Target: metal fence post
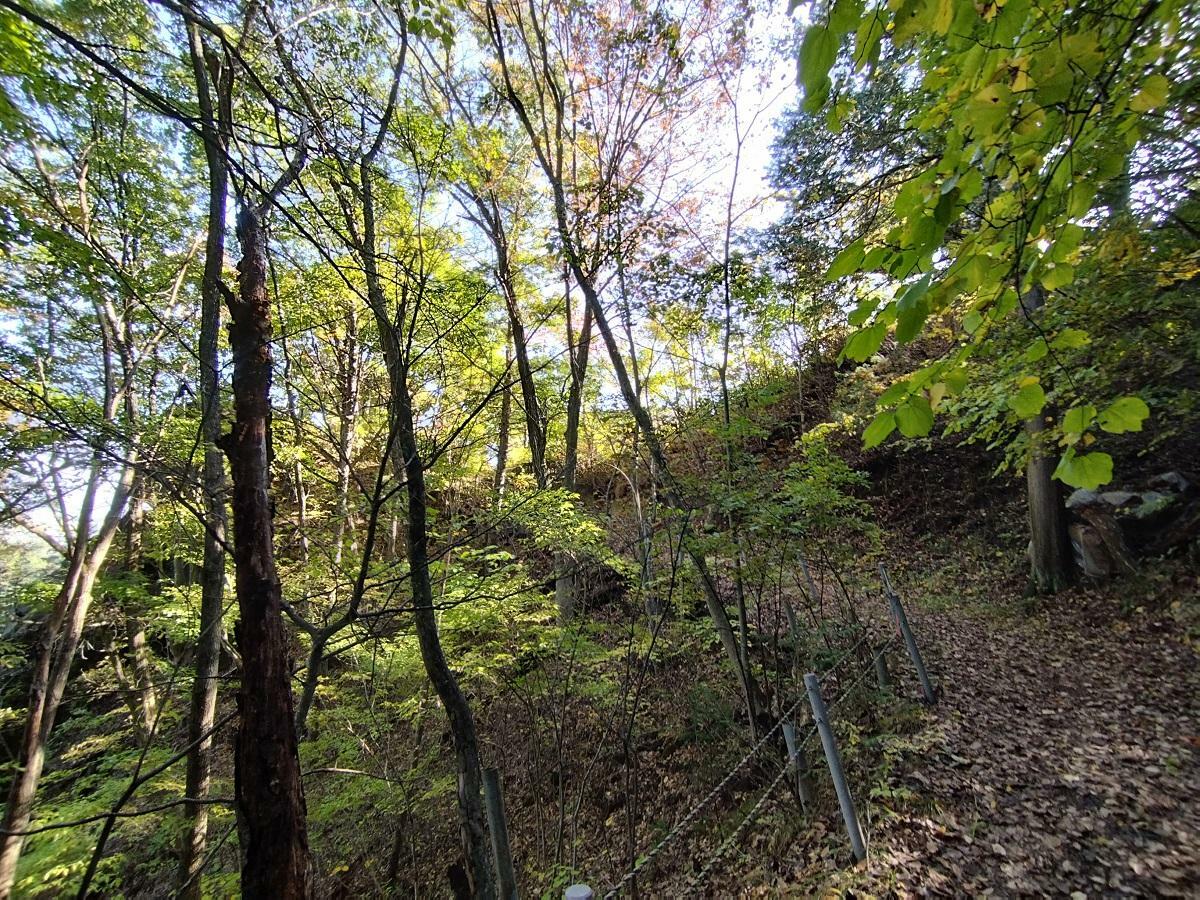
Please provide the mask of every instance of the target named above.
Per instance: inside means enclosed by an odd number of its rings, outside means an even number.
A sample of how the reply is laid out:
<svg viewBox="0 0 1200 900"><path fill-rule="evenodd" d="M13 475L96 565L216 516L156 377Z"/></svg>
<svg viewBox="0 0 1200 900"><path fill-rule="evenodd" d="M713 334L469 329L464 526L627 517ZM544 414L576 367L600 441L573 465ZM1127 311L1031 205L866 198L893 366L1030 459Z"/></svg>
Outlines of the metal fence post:
<svg viewBox="0 0 1200 900"><path fill-rule="evenodd" d="M508 838L498 770L492 768L483 769L483 785L487 816L498 882L500 900L518 900L515 875Z"/></svg>
<svg viewBox="0 0 1200 900"><path fill-rule="evenodd" d="M784 722L782 727L790 762L795 767L797 789L802 806L806 812L811 809L813 801L813 788L807 756L803 747L797 744L795 729L791 722Z"/></svg>
<svg viewBox="0 0 1200 900"><path fill-rule="evenodd" d="M924 697L927 703L932 704L936 702L936 696L921 656L914 636L899 597L892 588L885 566L881 563L880 570L885 590L888 596L893 618L900 630L904 639L911 659L917 672L921 684Z"/></svg>
<svg viewBox="0 0 1200 900"><path fill-rule="evenodd" d="M820 682L815 673L809 673L803 676L813 714L823 747L855 858L860 861L866 857L866 850L853 801L845 776L835 738L828 719L827 709L821 693Z"/></svg>

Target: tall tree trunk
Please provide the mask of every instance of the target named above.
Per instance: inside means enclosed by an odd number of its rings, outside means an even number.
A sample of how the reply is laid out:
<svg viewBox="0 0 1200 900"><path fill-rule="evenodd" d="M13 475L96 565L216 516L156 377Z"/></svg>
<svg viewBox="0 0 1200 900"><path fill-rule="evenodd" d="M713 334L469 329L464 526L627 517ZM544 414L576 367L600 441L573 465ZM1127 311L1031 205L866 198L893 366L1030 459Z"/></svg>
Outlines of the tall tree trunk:
<svg viewBox="0 0 1200 900"><path fill-rule="evenodd" d="M567 324L568 349L571 379L568 391L564 440L564 461L562 473L562 484L567 491L575 492L578 461L578 449L584 392L593 326L593 319L590 307L585 304L579 332L576 336L571 325L571 313L570 272L564 268L564 289ZM555 564L558 574L555 581L555 598L560 620L565 623L573 618L575 609L576 579L573 562L564 554L556 554Z"/></svg>
<svg viewBox="0 0 1200 900"><path fill-rule="evenodd" d="M401 291L402 305L393 320L379 273L371 161L370 155L359 162L359 196L362 208L362 237L357 248L363 265L368 301L377 323L389 380L389 414L392 418L390 430L396 437L398 456L394 458L398 477L405 482L407 505L406 544L412 589L413 616L424 668L446 712L455 751L461 840L473 896L482 900L490 900L495 896L488 843L489 839L482 796L482 769L475 726L470 706L444 656L438 630L429 565L427 505L424 464L417 442L407 355L408 340L402 323L416 320L416 313L403 304L421 302L422 283Z"/></svg>
<svg viewBox="0 0 1200 900"><path fill-rule="evenodd" d="M1074 581L1074 561L1067 529L1067 514L1060 486L1052 477L1057 464L1052 450L1044 439L1045 425L1044 414L1040 414L1023 423L1031 445L1026 470L1027 495L1031 542L1030 547L1031 581L1033 589L1040 593L1054 593L1067 587ZM1045 302L1045 291L1038 285L1023 295L1020 307L1031 322L1038 316Z"/></svg>
<svg viewBox="0 0 1200 900"><path fill-rule="evenodd" d="M509 324L509 332L517 366L526 433L535 480L539 489L545 489L548 485L545 457L546 451L546 431L528 351L528 341L520 308L511 249L499 201L495 194L472 190L470 196L479 214L477 221L490 238L496 258L496 275L505 303Z"/></svg>
<svg viewBox="0 0 1200 900"><path fill-rule="evenodd" d="M336 470L336 506L334 528L334 553L335 587L341 576L341 568L344 552L343 546L350 519L349 498L359 401L360 368L359 363L358 318L356 308L352 302L346 313L346 334L342 344L338 362L340 379L338 464Z"/></svg>
<svg viewBox="0 0 1200 900"><path fill-rule="evenodd" d="M496 51L505 96L530 140L536 158L551 187L555 222L566 262L582 292L606 348L625 402L643 435L662 483L664 498L674 507L683 509L683 498L674 479L651 419L635 390L597 292L594 276L584 265L570 219L563 166L566 93L556 80L549 59L542 57L543 70L539 75L548 94L542 116L546 130L541 132L514 86L507 55L507 37L494 3L490 1L485 5L486 25L492 46ZM694 541L686 540L686 550L700 578L708 610L719 638L742 684L749 711L756 709L758 692L751 673L741 664L741 655L723 603L703 555ZM534 20L531 24L536 31L538 23Z"/></svg>
<svg viewBox="0 0 1200 900"><path fill-rule="evenodd" d="M633 385L597 294L590 281L584 280L582 270L573 262L577 280L592 311L596 326L606 347L624 399L642 433L659 476L663 481L663 493L668 503L677 509L685 509L682 496L674 479L649 413L634 390ZM692 540L684 539L684 547L700 578L709 614L722 645L742 685L748 710L751 715L760 707L758 690L751 672L743 664L739 644L730 623L729 618L703 554Z"/></svg>
<svg viewBox="0 0 1200 900"><path fill-rule="evenodd" d="M271 380L271 314L267 288L266 241L259 208L246 204L238 216L238 237L242 253L238 296L227 296L231 318L229 333L233 359L234 425L221 441L229 459L233 485L232 498L236 587L240 616L235 635L242 660L242 679L238 697L240 717L235 746L235 787L243 856L241 887L245 897L305 898L311 895L311 865L306 826L306 810L294 728L288 647L281 614L281 586L275 566L270 488Z"/></svg>
<svg viewBox="0 0 1200 900"><path fill-rule="evenodd" d="M211 73L206 67L206 51L197 25L189 21L187 27L192 66L200 103L205 154L209 173L209 193L205 258L201 287L201 314L199 344L199 402L201 406L201 437L203 448L203 504L205 520L199 629L195 650L195 678L192 686L187 736L192 747L186 760L185 797L200 801L207 799L210 789L221 650L224 637L223 620L227 518L225 502L226 483L223 458L218 443L222 435L219 381L219 344L224 262L228 177L224 155L226 144L225 116L214 109L209 84L210 73L223 108L227 109L229 89L228 74L215 54L209 54ZM199 869L206 851L209 811L208 803L199 802L186 805L178 874L181 900L199 900L201 895Z"/></svg>
<svg viewBox="0 0 1200 900"><path fill-rule="evenodd" d="M127 647L133 669L132 685L137 697L137 709L138 729L143 743L147 743L151 736L157 719L158 699L153 680L153 671L150 660L150 652L146 640L144 624L139 617L126 615L125 620L125 628L127 640Z"/></svg>
<svg viewBox="0 0 1200 900"><path fill-rule="evenodd" d="M149 742L157 716L158 700L153 678L153 667L150 657L150 651L146 641L144 620L137 610L119 609L125 636L125 649L132 667L132 678L125 672L118 639L114 633L110 649L115 673L124 691L139 741L143 746ZM142 504L146 494L140 492L131 498L126 523L124 568L131 575L138 575L143 571L142 536L145 520Z"/></svg>
<svg viewBox="0 0 1200 900"><path fill-rule="evenodd" d="M407 548L413 591L413 614L424 667L446 711L456 755L461 836L474 898L494 897L485 813L482 798L482 770L474 721L468 702L445 658L438 632L429 568L426 489L424 478L424 464L416 442L413 412L407 384L407 368L402 365L393 379L393 410L398 417L397 442L406 475L408 506Z"/></svg>

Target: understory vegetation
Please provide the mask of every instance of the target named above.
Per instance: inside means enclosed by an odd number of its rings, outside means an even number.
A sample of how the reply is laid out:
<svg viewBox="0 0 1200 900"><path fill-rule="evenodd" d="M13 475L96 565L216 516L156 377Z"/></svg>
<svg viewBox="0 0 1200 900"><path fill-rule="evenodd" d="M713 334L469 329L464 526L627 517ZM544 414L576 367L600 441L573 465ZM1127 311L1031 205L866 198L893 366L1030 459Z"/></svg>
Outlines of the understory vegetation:
<svg viewBox="0 0 1200 900"><path fill-rule="evenodd" d="M1184 896L1200 887L1196 656L1200 646L1200 187L1196 120L1200 15L1182 1L793 3L475 2L360 3L0 0L0 781L8 795L0 831L0 897L560 896L573 883L628 896L1155 893ZM869 852L856 860L805 692L809 672L825 701ZM929 703L889 602L902 599L938 696Z"/></svg>

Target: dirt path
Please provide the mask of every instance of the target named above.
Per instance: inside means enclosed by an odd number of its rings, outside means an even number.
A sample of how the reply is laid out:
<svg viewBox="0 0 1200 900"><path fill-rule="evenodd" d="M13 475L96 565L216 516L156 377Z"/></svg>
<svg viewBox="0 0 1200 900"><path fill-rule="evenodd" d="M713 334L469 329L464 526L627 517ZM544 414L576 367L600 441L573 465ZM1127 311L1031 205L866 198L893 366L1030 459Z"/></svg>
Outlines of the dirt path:
<svg viewBox="0 0 1200 900"><path fill-rule="evenodd" d="M897 780L915 794L908 807L929 810L928 815L905 814L881 823L872 836L872 859L853 881L875 893L909 895L1200 896L1200 665L1196 655L1147 623L1131 629L1121 624L1082 625L1077 615L1048 614L1030 620L914 610L912 617L944 692L920 740L925 747Z"/></svg>

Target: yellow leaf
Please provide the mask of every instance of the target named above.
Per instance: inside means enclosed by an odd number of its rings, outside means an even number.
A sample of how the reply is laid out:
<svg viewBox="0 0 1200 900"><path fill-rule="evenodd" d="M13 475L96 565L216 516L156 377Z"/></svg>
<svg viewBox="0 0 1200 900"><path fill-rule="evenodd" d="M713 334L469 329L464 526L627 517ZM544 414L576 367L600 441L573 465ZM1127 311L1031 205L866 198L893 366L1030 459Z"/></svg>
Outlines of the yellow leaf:
<svg viewBox="0 0 1200 900"><path fill-rule="evenodd" d="M934 14L932 23L934 31L940 35L945 35L949 30L954 18L954 0L938 0L937 8Z"/></svg>

